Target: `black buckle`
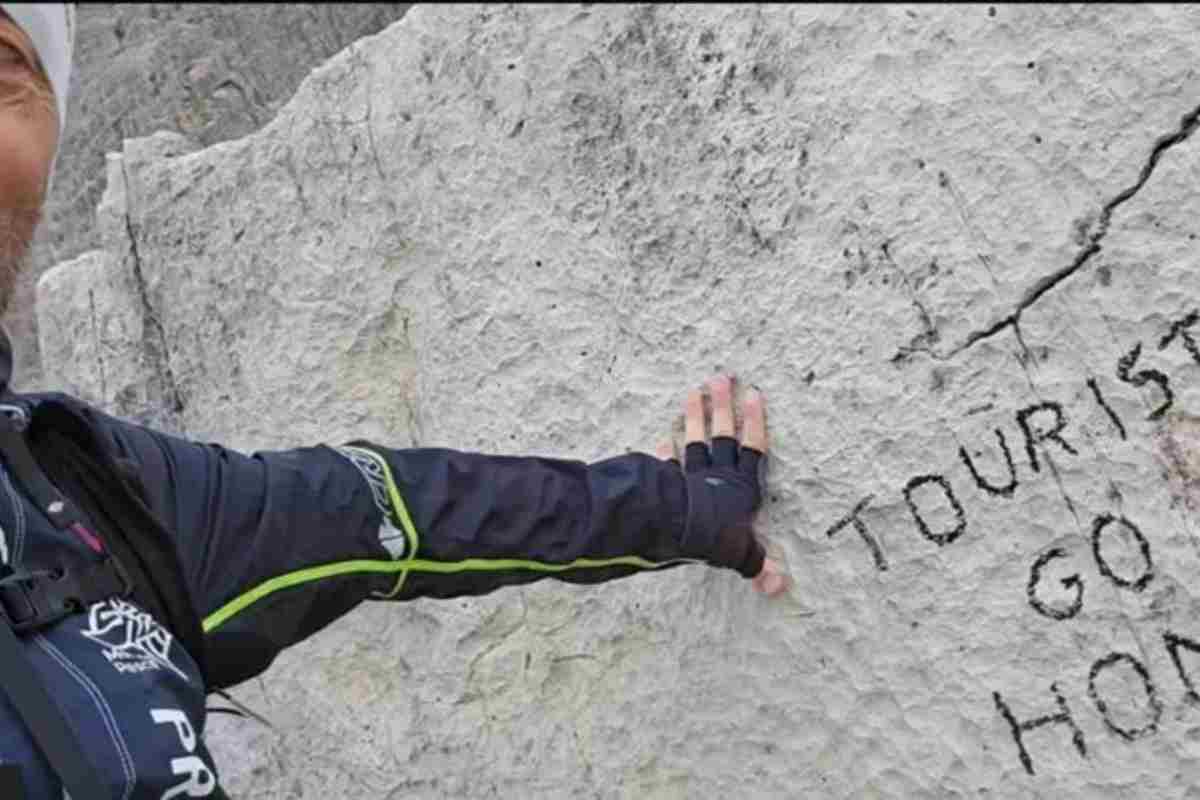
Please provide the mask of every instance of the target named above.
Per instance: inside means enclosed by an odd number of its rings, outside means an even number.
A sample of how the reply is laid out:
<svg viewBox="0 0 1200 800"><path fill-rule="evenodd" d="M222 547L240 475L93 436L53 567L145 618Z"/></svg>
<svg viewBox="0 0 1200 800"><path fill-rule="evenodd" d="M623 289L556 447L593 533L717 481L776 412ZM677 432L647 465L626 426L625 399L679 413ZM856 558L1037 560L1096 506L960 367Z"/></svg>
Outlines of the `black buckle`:
<svg viewBox="0 0 1200 800"><path fill-rule="evenodd" d="M52 571L17 572L0 579L0 614L15 632L22 633L51 625L71 615L85 611L93 603L113 596L128 597L133 593L133 584L126 571L117 559L110 557L101 562L89 565L81 570L56 569Z"/></svg>
<svg viewBox="0 0 1200 800"><path fill-rule="evenodd" d="M47 589L60 580L57 571L51 575L41 574L35 575L25 572L14 573L0 581L0 612L14 631L21 633L54 623L75 612L79 598L67 597L61 592L52 592Z"/></svg>

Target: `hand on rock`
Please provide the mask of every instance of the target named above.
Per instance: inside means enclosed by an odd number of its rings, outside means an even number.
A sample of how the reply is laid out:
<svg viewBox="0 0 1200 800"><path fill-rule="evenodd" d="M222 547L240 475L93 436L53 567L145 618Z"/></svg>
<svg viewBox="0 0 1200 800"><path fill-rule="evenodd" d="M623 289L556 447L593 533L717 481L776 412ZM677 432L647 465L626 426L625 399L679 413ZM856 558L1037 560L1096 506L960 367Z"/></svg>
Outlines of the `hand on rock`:
<svg viewBox="0 0 1200 800"><path fill-rule="evenodd" d="M683 543L686 554L702 558L713 564L732 568L752 580L753 589L768 596L778 595L788 590L789 580L778 563L767 557L751 526L751 517L763 502L758 473L760 460L766 457L767 445L764 402L761 393L754 389L748 391L743 402L743 426L741 447L736 436L733 403L733 379L719 375L708 382L712 403L712 444L707 444L703 394L698 388L689 392L685 408L685 451L683 468L688 485L689 511ZM657 445L656 456L679 464L673 440L667 439Z"/></svg>

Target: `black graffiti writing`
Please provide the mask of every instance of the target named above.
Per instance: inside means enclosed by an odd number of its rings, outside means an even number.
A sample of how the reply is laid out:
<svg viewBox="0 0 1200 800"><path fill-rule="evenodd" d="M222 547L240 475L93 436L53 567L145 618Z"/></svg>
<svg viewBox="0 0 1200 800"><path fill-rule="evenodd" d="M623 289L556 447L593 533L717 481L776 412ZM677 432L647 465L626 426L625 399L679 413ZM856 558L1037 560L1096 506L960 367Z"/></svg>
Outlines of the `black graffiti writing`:
<svg viewBox="0 0 1200 800"><path fill-rule="evenodd" d="M1113 652L1094 662L1089 673L1088 692L1108 729L1127 741L1132 741L1155 732L1163 711L1163 706L1146 668L1139 660L1127 653ZM1108 702L1101 696L1097 687L1097 679L1102 671L1116 668L1120 664L1127 664L1140 677L1149 709L1150 720L1139 727L1125 727L1114 721Z"/></svg>
<svg viewBox="0 0 1200 800"><path fill-rule="evenodd" d="M1148 666L1155 662L1123 652L1110 652L1091 663L1081 687L1089 699L1076 701L1079 708L1094 707L1109 734L1129 743L1159 732L1165 705ZM1156 578L1156 568L1148 536L1123 513L1100 513L1092 519L1090 550L1099 575L1120 588L1141 594ZM1026 599L1033 611L1046 619L1067 624L1082 615L1085 601L1095 597L1093 573L1085 579L1081 565L1061 563L1072 554L1071 547L1050 547L1033 560L1025 586ZM922 537L941 547L961 539L967 528L967 514L946 475L933 472L938 467L930 465L928 474L915 475L902 486L903 497ZM1090 428L1068 430L1068 414L1059 402L1045 401L1017 409L1014 419L1023 438L1031 472L1038 476L1046 463L1062 491L1055 449L1078 458L1077 442L1090 433ZM1019 719L999 691L992 691L994 705L1011 732L1020 763L1028 775L1036 774L1030 745L1067 735L1081 758L1089 758L1084 735L1056 682L1049 685L1055 705L1037 716ZM1004 430L997 426L994 431L1008 476L1003 476L995 450L958 443L958 456L980 494L975 497L1014 499L1021 484L1032 479L1019 475ZM1151 422L1162 417L1174 406L1176 396L1167 373L1139 362L1144 352L1140 341L1115 360L1118 383L1107 384L1105 391L1128 394L1152 385L1158 405L1147 415ZM1200 640L1170 630L1162 634L1165 647L1183 687L1185 701L1200 709ZM1200 365L1200 312L1198 308L1173 321L1165 335L1155 339L1159 352L1177 343ZM870 551L877 570L888 569L881 546L860 516L874 496L867 496L826 533L831 538L848 526L853 526ZM1096 376L1085 376L1088 391L1122 441L1134 433L1110 403ZM1115 483L1109 479L1110 495L1117 503L1124 501ZM990 403L968 409L967 416L995 407ZM1073 555L1080 560L1087 558L1081 550ZM1082 399L1082 386L1074 397Z"/></svg>
<svg viewBox="0 0 1200 800"><path fill-rule="evenodd" d="M995 486L982 477L977 470L965 447L960 445L959 453L961 459L979 487L990 494L1007 497L1011 497L1018 485L1018 481L1014 464L1002 430L996 427L995 431L1009 474L1009 482L1003 486Z"/></svg>
<svg viewBox="0 0 1200 800"><path fill-rule="evenodd" d="M1128 742L1156 733L1165 708L1147 666L1130 653L1111 652L1092 663L1088 673L1087 692L1109 732ZM1018 749L1019 760L1029 774L1034 774L1032 759L1028 751L1025 734L1047 725L1066 725L1071 731L1076 748L1083 757L1087 756L1083 735L1071 715L1065 699L1056 683L1050 686L1058 707L1058 712L1020 722L998 692L992 692L996 708L1009 726ZM1181 659L1182 649L1200 657L1200 642L1173 631L1163 633L1164 644L1184 686L1186 701L1200 704L1194 680ZM1121 668L1131 671L1133 680L1104 684L1103 676ZM1140 684L1140 689L1128 690L1129 698L1122 698L1126 707L1119 709L1117 699L1111 696L1115 687ZM1136 722L1131 722L1130 717L1143 717Z"/></svg>
<svg viewBox="0 0 1200 800"><path fill-rule="evenodd" d="M1008 705L1004 701L998 692L993 692L993 698L996 706L1001 715L1008 723L1018 750L1019 759L1028 774L1035 775L1031 757L1026 748L1024 740L1025 734L1047 725L1065 725L1071 730L1071 740L1082 758L1087 758L1087 749L1082 731L1072 717L1066 702L1056 683L1051 683L1051 691L1054 695L1058 708L1058 712L1019 722Z"/></svg>
<svg viewBox="0 0 1200 800"><path fill-rule="evenodd" d="M957 539L966 529L965 511L955 496L948 481L941 475L930 474L917 476L909 480L904 489L904 497L922 535L940 546L948 544ZM941 488L955 515L955 527L940 533L933 532L917 508L913 498L914 491L925 484L935 484Z"/></svg>
<svg viewBox="0 0 1200 800"><path fill-rule="evenodd" d="M1139 592L1147 586L1154 576L1154 567L1149 542L1138 526L1126 517L1107 513L1096 516L1093 521L1091 543L1093 557L1101 575L1113 581L1117 586ZM1027 597L1031 606L1040 614L1054 620L1063 620L1073 618L1081 611L1085 586L1081 575L1075 573L1059 581L1064 589L1074 589L1075 599L1066 607L1056 607L1042 599L1039 589L1044 585L1043 572L1051 561L1067 557L1066 549L1055 546L1041 555L1032 564L1026 588ZM1104 555L1102 545L1104 533L1114 523L1129 532L1137 543L1143 566L1137 577L1121 576L1116 573Z"/></svg>
<svg viewBox="0 0 1200 800"><path fill-rule="evenodd" d="M1119 379L1136 387L1141 387L1150 382L1157 384L1165 398L1162 404L1148 415L1148 419L1153 420L1160 418L1174 403L1174 394L1170 388L1168 377L1159 370L1151 369L1142 370L1131 375L1131 371L1140 357L1142 345L1139 341L1129 352L1118 361L1117 374Z"/></svg>
<svg viewBox="0 0 1200 800"><path fill-rule="evenodd" d="M1097 402L1106 413L1118 432L1122 440L1127 440L1127 435L1126 430L1120 418L1105 400L1095 379L1090 377L1087 380L1087 384L1091 390Z"/></svg>
<svg viewBox="0 0 1200 800"><path fill-rule="evenodd" d="M1061 620L1072 618L1080 612L1083 603L1084 583L1080 575L1076 573L1059 581L1065 589L1075 589L1075 597L1066 608L1056 608L1042 601L1038 594L1043 569L1051 560L1067 557L1063 548L1052 548L1035 560L1031 570L1027 588L1027 597L1032 607L1039 613L1052 619Z"/></svg>
<svg viewBox="0 0 1200 800"><path fill-rule="evenodd" d="M941 546L959 539L966 528L966 514L945 478L939 475L920 475L909 480L902 491L923 537ZM1064 435L1069 419L1060 403L1049 401L1021 408L1016 413L1016 421L1023 435L1027 457L1034 473L1041 473L1040 451L1052 443L1070 455L1079 456L1078 450ZM1003 429L995 428L995 432L1008 473L1007 483L995 483L983 475L977 463L980 453L976 451L974 459L965 446L959 445L958 454L977 487L988 495L1013 499L1020 481ZM1150 414L1150 420L1161 416L1173 405L1174 397L1167 375L1155 369L1135 370L1143 345L1139 342L1117 361L1117 376L1124 383L1139 387L1153 382L1164 395L1164 402ZM912 491L927 482L938 482L955 512L956 525L950 530L934 534L913 500ZM874 566L881 571L887 569L887 561L878 540L857 516L864 506L861 502L826 533L830 537L852 524L870 550ZM1176 339L1182 340L1190 352L1193 345L1200 348L1190 330L1200 322L1200 309L1173 323L1169 333L1160 340L1160 347L1167 346ZM1124 422L1108 402L1095 377L1087 377L1086 383L1098 405L1103 409L1120 437L1127 441L1129 433ZM968 415L993 406L989 403L967 411ZM1114 577L1109 569L1108 576Z"/></svg>
<svg viewBox="0 0 1200 800"><path fill-rule="evenodd" d="M1170 330L1160 341L1158 348L1161 352L1177 338L1183 341L1185 349L1189 352L1196 363L1200 365L1200 348L1190 332L1190 328L1200 321L1200 310L1193 310L1181 320L1177 321L1171 326Z"/></svg>
<svg viewBox="0 0 1200 800"><path fill-rule="evenodd" d="M1180 649L1184 648L1200 657L1200 642L1185 637L1167 630L1163 635L1165 646L1185 688L1185 697L1188 701L1200 704L1200 695L1190 674L1184 667L1180 654Z"/></svg>
<svg viewBox="0 0 1200 800"><path fill-rule="evenodd" d="M1053 402L1045 402L1020 409L1016 414L1018 423L1025 437L1026 450L1032 469L1037 473L1040 469L1035 446L1045 441L1053 441L1060 445L1065 451L1073 455L1078 455L1077 451L1060 436L1067 423L1066 415L1060 404ZM1031 424L1031 417L1042 411L1050 411L1055 417L1054 426L1047 431L1038 426Z"/></svg>
<svg viewBox="0 0 1200 800"><path fill-rule="evenodd" d="M1149 542L1139 528L1124 516L1117 517L1111 514L1101 514L1094 519L1092 531L1092 549L1100 573L1122 588L1129 588L1136 592L1142 591L1153 577L1154 571ZM1131 533L1138 543L1144 566L1140 575L1135 579L1119 576L1113 571L1102 553L1101 538L1106 528L1114 522L1118 523Z"/></svg>
<svg viewBox="0 0 1200 800"><path fill-rule="evenodd" d="M878 571L885 571L889 568L881 547L876 538L872 535L859 515L869 504L874 496L869 495L857 503L852 511L832 526L827 532L827 537L832 537L848 525L852 526L866 544L872 556L874 565Z"/></svg>

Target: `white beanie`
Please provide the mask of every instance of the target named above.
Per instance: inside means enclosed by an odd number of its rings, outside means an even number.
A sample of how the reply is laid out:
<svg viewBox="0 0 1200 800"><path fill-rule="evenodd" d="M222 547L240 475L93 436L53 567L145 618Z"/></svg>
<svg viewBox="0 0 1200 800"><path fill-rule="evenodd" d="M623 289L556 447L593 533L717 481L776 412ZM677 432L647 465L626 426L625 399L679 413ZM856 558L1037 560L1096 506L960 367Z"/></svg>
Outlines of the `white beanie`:
<svg viewBox="0 0 1200 800"><path fill-rule="evenodd" d="M68 97L75 35L75 4L57 3L12 3L0 2L0 7L29 36L53 88L60 122L58 144L51 167L47 195L52 185L55 161L65 135Z"/></svg>

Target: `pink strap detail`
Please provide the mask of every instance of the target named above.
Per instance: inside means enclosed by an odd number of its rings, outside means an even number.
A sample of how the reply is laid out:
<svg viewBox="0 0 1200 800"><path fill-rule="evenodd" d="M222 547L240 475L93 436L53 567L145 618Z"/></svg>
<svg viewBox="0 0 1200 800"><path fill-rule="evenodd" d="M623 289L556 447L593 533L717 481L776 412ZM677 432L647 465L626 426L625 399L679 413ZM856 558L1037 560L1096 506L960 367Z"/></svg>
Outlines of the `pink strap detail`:
<svg viewBox="0 0 1200 800"><path fill-rule="evenodd" d="M98 553L104 553L104 548L100 541L94 534L89 531L80 523L76 522L70 526L73 531L93 550Z"/></svg>

